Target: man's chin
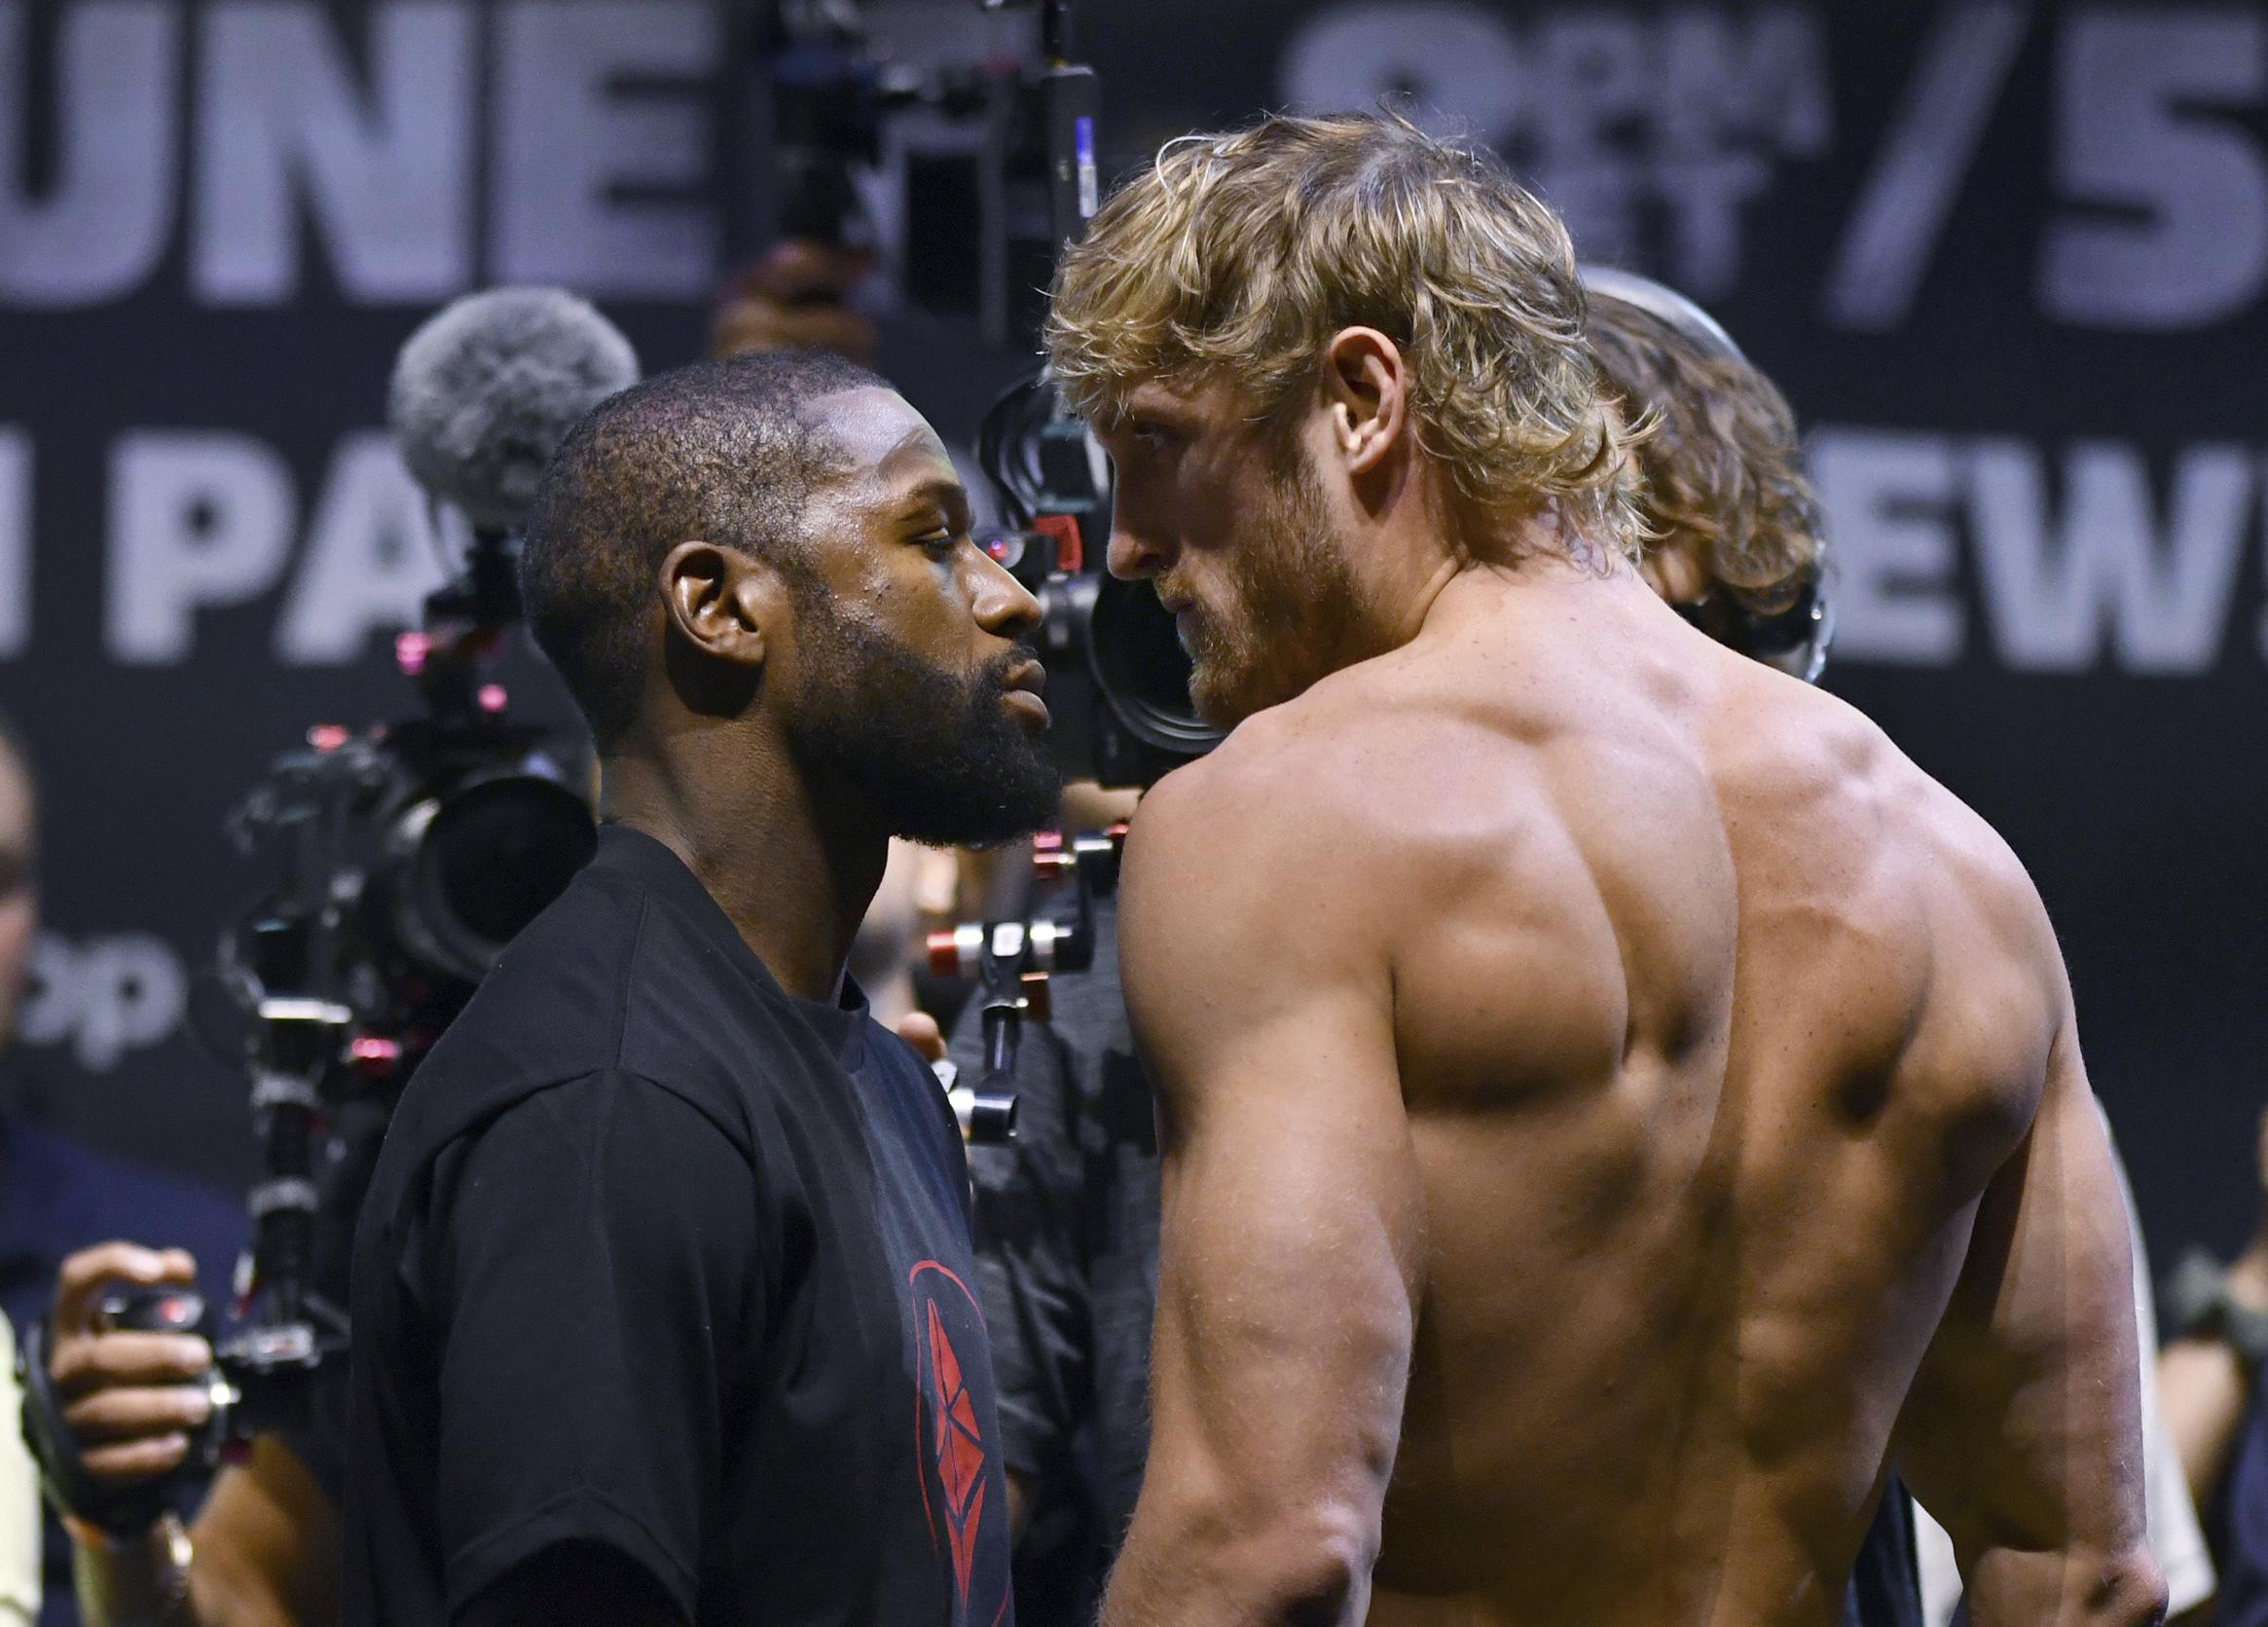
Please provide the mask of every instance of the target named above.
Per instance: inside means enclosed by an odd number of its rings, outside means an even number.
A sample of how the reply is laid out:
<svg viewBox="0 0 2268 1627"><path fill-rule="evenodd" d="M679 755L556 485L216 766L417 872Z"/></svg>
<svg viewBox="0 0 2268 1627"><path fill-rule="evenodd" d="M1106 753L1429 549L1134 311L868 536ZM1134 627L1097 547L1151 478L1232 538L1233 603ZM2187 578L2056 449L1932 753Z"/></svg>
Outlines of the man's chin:
<svg viewBox="0 0 2268 1627"><path fill-rule="evenodd" d="M1189 692L1192 709L1202 722L1225 733L1255 714L1295 697L1298 690L1263 682L1260 675L1247 670L1227 668L1217 662L1198 661L1192 671Z"/></svg>
<svg viewBox="0 0 2268 1627"><path fill-rule="evenodd" d="M1060 803L1061 778L1043 749L1028 747L1014 754L996 750L981 762L968 762L963 773L940 775L917 797L900 800L894 834L932 846L990 847L1019 838L1052 823Z"/></svg>

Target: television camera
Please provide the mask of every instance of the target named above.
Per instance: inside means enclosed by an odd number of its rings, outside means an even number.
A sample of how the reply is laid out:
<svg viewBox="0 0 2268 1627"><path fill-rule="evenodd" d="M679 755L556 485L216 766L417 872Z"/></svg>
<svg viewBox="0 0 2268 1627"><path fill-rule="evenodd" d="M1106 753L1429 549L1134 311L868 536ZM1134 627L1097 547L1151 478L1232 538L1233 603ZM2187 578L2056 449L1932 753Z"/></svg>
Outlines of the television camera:
<svg viewBox="0 0 2268 1627"><path fill-rule="evenodd" d="M470 521L471 540L457 577L425 601L421 627L396 639L395 662L421 698L417 715L357 732L325 723L277 759L229 817L228 831L240 852L274 859L279 882L221 940L219 977L244 1018L243 1057L264 1170L247 1198L255 1231L225 1333L215 1309L185 1290L113 1288L99 1307L108 1326L215 1337L210 1414L191 1459L210 1462L263 1433L306 1424L318 1371L345 1358L347 1311L318 1285L318 1224L351 1230L351 1212L324 1213L328 1120L390 1100L517 932L557 896L596 849L590 795L543 727L514 719L492 668L519 615L515 536L544 461L584 412L639 376L630 344L587 303L553 288L506 288L467 297L443 310L405 344L395 370L389 412L405 462L432 496ZM170 1500L171 1477L115 1489L84 1474L50 1380L43 1329L27 1330L21 1365L29 1434L57 1498L81 1517L122 1534L145 1529Z"/></svg>

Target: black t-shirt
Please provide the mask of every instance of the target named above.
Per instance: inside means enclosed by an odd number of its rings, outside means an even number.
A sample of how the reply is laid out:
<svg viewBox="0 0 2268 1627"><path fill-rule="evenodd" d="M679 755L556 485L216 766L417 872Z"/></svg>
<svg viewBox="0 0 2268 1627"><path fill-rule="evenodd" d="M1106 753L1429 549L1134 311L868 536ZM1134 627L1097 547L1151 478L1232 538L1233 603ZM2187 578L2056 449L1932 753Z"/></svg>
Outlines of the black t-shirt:
<svg viewBox="0 0 2268 1627"><path fill-rule="evenodd" d="M597 1542L628 1556L692 1623L916 1623L990 1627L1009 1619L1007 1524L989 1355L970 1283L967 1175L957 1129L933 1075L854 998L839 1008L786 996L692 873L659 842L609 827L593 863L520 939L409 1085L390 1128L358 1232L353 1277L353 1416L344 1596L348 1623L439 1624L523 1563L560 1544Z"/></svg>

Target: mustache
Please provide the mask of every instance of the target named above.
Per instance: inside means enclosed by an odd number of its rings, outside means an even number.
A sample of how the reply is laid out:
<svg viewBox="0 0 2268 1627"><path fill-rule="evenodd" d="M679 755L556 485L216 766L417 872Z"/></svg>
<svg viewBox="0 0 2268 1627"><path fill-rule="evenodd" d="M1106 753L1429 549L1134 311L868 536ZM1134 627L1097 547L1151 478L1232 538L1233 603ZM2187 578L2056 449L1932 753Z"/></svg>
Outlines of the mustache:
<svg viewBox="0 0 2268 1627"><path fill-rule="evenodd" d="M972 676L971 686L977 694L988 696L1004 695L1011 690L1010 679L1028 668L1038 665L1037 653L1027 646L1019 645L981 665Z"/></svg>

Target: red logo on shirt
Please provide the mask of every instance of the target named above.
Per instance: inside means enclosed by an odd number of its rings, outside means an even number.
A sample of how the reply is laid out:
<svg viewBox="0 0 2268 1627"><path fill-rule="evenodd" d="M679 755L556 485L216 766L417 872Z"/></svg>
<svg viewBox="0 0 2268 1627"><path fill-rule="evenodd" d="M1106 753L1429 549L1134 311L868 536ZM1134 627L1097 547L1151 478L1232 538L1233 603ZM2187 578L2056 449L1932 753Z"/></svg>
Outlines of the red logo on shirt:
<svg viewBox="0 0 2268 1627"><path fill-rule="evenodd" d="M981 1520L985 1490L983 1439L957 1357L933 1302L928 1306L928 1337L932 1354L931 1394L937 1436L935 1456L946 1500L945 1517L950 1529L953 1561L959 1595L966 1608L975 1535Z"/></svg>
<svg viewBox="0 0 2268 1627"><path fill-rule="evenodd" d="M917 1314L916 1356L920 1368L917 1435L925 1461L919 1465L923 1498L934 1541L950 1555L959 1605L955 1619L969 1619L971 1590L979 1568L978 1538L987 1511L987 1449L977 1409L950 1328L981 1328L981 1314L966 1285L951 1270L934 1261L923 1260L908 1273Z"/></svg>

